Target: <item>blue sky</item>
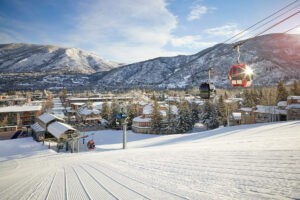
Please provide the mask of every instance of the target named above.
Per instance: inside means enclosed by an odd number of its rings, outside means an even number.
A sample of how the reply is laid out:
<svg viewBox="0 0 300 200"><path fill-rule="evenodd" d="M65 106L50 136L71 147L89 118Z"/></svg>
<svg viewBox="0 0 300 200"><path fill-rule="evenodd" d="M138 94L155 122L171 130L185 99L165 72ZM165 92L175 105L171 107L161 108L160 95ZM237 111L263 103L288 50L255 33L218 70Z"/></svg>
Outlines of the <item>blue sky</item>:
<svg viewBox="0 0 300 200"><path fill-rule="evenodd" d="M161 56L172 56L180 54L192 54L223 41L283 7L294 0L175 0L69 0L0 0L0 43L19 43L52 44L67 47L74 47L93 52L106 59L120 62L129 63ZM268 32L283 32L299 24L300 20L299 14L281 25ZM285 16L300 9L300 0L294 9ZM249 32L243 37L252 37L255 33ZM300 33L299 28L292 33Z"/></svg>

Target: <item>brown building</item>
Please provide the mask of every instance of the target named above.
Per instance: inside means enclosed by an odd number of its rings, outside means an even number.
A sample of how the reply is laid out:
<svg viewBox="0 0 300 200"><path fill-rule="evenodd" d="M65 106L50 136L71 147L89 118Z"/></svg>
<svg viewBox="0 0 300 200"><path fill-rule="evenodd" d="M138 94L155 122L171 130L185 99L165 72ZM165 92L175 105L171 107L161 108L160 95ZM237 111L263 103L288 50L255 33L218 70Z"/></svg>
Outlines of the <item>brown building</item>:
<svg viewBox="0 0 300 200"><path fill-rule="evenodd" d="M24 106L14 106L0 107L0 122L6 121L6 126L15 126L22 127L28 125L30 125L34 123L35 119L38 115L40 115L42 108L42 106L22 105Z"/></svg>
<svg viewBox="0 0 300 200"><path fill-rule="evenodd" d="M287 100L287 108L286 106L287 114L287 120L300 120L300 96L289 96Z"/></svg>
<svg viewBox="0 0 300 200"><path fill-rule="evenodd" d="M252 108L247 107L243 107L240 109L241 113L241 124L255 124L255 115L253 111L255 110Z"/></svg>

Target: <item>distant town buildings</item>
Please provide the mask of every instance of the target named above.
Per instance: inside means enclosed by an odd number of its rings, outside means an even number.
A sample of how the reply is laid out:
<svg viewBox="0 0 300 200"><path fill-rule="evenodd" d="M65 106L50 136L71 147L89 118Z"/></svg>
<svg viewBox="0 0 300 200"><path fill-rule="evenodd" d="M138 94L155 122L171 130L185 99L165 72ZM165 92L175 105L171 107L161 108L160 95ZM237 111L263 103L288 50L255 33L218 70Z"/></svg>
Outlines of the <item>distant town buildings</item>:
<svg viewBox="0 0 300 200"><path fill-rule="evenodd" d="M145 105L143 109L142 115L134 118L132 122L132 131L136 132L137 133L151 133L151 119L153 108L153 104L151 103L146 105ZM159 110L162 117L162 124L161 122L162 129L162 133L164 132L169 124L167 123L172 123L172 125L177 122L176 121L178 116L178 110L176 106L174 105L170 105L171 112L169 116L168 115L168 113L169 105L161 102L159 105ZM172 120L168 122L168 117Z"/></svg>

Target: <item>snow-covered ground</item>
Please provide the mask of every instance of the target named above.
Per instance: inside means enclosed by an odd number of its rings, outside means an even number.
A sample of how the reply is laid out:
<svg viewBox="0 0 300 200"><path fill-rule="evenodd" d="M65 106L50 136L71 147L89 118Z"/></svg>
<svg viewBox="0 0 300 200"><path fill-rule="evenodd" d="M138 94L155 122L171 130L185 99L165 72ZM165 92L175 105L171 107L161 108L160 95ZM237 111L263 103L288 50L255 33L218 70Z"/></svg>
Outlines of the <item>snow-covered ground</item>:
<svg viewBox="0 0 300 200"><path fill-rule="evenodd" d="M14 158L10 157L5 161L0 162L0 199L138 199L290 199L300 199L300 120L281 123L250 125L220 128L215 130L189 134L160 136L135 134L128 131L128 149L122 151L122 131L94 132L94 135L90 135L96 142L97 150L93 151L73 154L67 153L59 154L48 151L38 143L42 150L40 151L33 150L31 156ZM1 156L7 157L12 150L15 157L19 150L14 151L11 146L0 143ZM26 152L29 153L33 141L22 139L28 143ZM21 139L10 142L22 143Z"/></svg>

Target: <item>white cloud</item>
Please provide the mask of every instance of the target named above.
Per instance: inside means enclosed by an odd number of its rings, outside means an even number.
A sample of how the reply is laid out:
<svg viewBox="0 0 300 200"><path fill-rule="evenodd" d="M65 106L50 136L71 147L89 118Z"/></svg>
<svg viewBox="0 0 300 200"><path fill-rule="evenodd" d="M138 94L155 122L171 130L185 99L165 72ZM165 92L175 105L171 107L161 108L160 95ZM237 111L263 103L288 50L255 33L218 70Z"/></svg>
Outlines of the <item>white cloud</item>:
<svg viewBox="0 0 300 200"><path fill-rule="evenodd" d="M214 7L208 7L200 4L199 1L196 1L192 7L191 5L190 12L187 17L187 20L190 21L196 20L201 18L201 17L207 13L208 13L212 11L217 9Z"/></svg>
<svg viewBox="0 0 300 200"><path fill-rule="evenodd" d="M227 37L235 35L242 31L242 30L239 29L237 24L229 24L225 25L218 27L208 29L204 30L205 33L215 36L223 36Z"/></svg>
<svg viewBox="0 0 300 200"><path fill-rule="evenodd" d="M109 55L113 55L119 59L113 61L120 61L124 62L128 64L134 62L142 61L158 57L167 56L175 56L180 54L184 54L183 52L173 51L168 51L161 48L151 48L150 49L148 45L145 45L137 47L132 47L128 45L128 44L124 42L124 43L113 44L105 46L105 52L104 56L105 58L109 56ZM102 50L100 48L99 51L96 49L97 53L98 52Z"/></svg>
<svg viewBox="0 0 300 200"><path fill-rule="evenodd" d="M192 7L190 12L187 18L188 22L189 21L195 20L201 18L201 16L207 13L209 9L208 8L208 7L200 5L196 5Z"/></svg>
<svg viewBox="0 0 300 200"><path fill-rule="evenodd" d="M69 33L70 42L75 43L75 46L85 46L86 48L96 52L102 56L107 55L111 59L122 62L130 62L142 60L151 57L168 54L173 55L173 53L165 51L164 47L169 41L172 36L172 31L177 27L177 20L175 16L166 9L166 4L164 0L149 1L139 0L133 0L129 1L125 0L118 0L114 1L108 0L103 0L99 1L94 1L87 3L80 2L79 17L75 19L76 27L73 33Z"/></svg>
<svg viewBox="0 0 300 200"><path fill-rule="evenodd" d="M199 35L187 35L189 36L177 37L173 37L171 40L171 44L175 47L179 47L196 48L206 48L212 46L216 44L215 42L207 42L203 41L202 37Z"/></svg>

